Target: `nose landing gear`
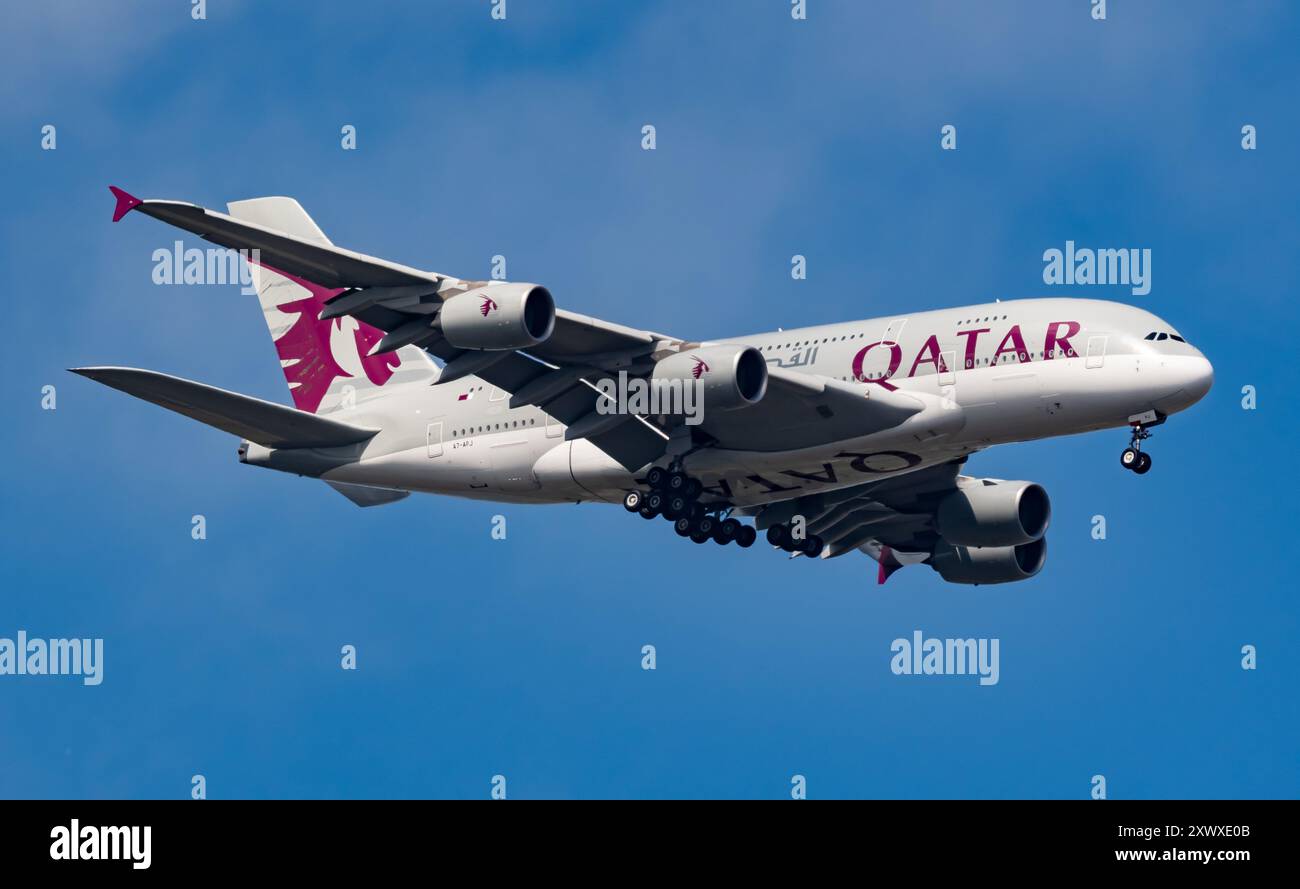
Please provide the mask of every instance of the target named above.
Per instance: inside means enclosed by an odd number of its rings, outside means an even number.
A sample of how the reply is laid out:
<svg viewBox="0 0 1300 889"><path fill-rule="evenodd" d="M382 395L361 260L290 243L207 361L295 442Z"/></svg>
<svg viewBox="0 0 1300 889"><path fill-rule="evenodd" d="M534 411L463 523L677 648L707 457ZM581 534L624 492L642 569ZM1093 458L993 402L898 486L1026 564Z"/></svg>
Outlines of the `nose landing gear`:
<svg viewBox="0 0 1300 889"><path fill-rule="evenodd" d="M1129 447L1124 450L1121 455L1121 465L1137 474L1142 475L1150 470L1153 460L1149 454L1141 451L1141 442L1151 437L1151 433L1145 429L1141 423L1134 423Z"/></svg>

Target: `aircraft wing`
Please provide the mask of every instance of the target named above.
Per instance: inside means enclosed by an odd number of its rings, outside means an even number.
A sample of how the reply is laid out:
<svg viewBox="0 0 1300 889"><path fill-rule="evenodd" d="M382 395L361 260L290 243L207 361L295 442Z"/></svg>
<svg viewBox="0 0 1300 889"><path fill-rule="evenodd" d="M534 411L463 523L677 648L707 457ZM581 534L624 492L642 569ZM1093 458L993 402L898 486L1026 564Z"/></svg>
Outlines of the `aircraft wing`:
<svg viewBox="0 0 1300 889"><path fill-rule="evenodd" d="M235 250L259 251L262 264L323 286L332 288L387 287L438 284L440 276L334 246L321 234L319 239L303 238L193 204L167 200L142 200L110 185L117 202L113 220L118 221L128 212L134 210L195 234L212 243Z"/></svg>
<svg viewBox="0 0 1300 889"><path fill-rule="evenodd" d="M601 397L594 382L652 353L663 340L659 336L557 309L554 333L542 346L501 355L489 366L472 369L472 374L511 395L511 408L534 404L566 426L566 439L585 438L632 472L664 454L668 435L641 416L598 413L596 406ZM457 349L439 336L421 347L445 363L441 381L451 383L460 377L457 358L475 359L477 354ZM392 331L419 318L377 304L354 313L356 318L381 330Z"/></svg>
<svg viewBox="0 0 1300 889"><path fill-rule="evenodd" d="M644 417L601 414L595 410L599 395L592 381L647 359L653 353L682 341L559 309L551 338L533 349L491 356L494 363L481 367L482 353L457 349L440 336L417 343L445 364L438 384L447 384L471 374L512 395L511 406L536 405L568 427L566 438L586 438L629 470L638 469L663 455L668 436ZM114 222L133 211L149 215L229 249L257 250L259 264L321 287L338 290L322 318L349 314L400 341L402 328L428 319L442 301L490 282L464 280L416 269L338 247L315 228L310 237L289 234L274 227L278 202L291 202L286 198L265 198L230 204L233 216L185 202L139 199L115 187L109 187L117 200Z"/></svg>
<svg viewBox="0 0 1300 889"><path fill-rule="evenodd" d="M890 391L882 387L854 385L815 374L802 374L769 365L767 393L757 404L737 410L705 412L700 429L717 441L718 447L762 451L792 450L836 440L858 437L893 427L925 408L921 401L900 391Z"/></svg>
<svg viewBox="0 0 1300 889"><path fill-rule="evenodd" d="M760 529L788 521L797 514L805 517L807 533L821 537L826 545L821 558L832 558L857 550L869 555L879 563L878 583L883 583L898 568L925 561L940 541L935 524L935 514L939 501L956 489L960 468L965 458L877 481L818 495L811 495L770 505L756 510L756 526Z"/></svg>

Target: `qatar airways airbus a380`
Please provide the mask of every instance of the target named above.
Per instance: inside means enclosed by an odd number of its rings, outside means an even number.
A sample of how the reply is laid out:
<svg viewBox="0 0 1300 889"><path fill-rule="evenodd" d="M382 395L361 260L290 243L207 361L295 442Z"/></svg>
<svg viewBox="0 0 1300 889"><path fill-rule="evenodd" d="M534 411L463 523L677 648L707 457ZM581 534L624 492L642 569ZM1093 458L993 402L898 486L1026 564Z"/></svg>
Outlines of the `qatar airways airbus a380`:
<svg viewBox="0 0 1300 889"><path fill-rule="evenodd" d="M683 538L749 547L764 529L769 542L791 553L826 559L859 550L877 560L879 583L907 564L926 563L950 583L997 583L1031 578L1044 567L1050 499L1038 483L968 477L958 472L970 454L993 445L1118 427L1130 430L1120 464L1141 475L1153 465L1142 445L1152 428L1201 399L1213 384L1212 364L1169 323L1141 309L1113 302L1057 298L1017 300L701 342L629 327L557 309L549 292L540 285L460 280L335 247L295 200L277 196L233 202L225 214L178 201L141 200L115 188L115 222L132 210L168 222L223 247L245 251L295 408L150 371L118 367L79 367L75 372L241 437L240 461L322 480L362 506L390 503L414 491L522 503L609 502L650 520L663 516ZM694 412L669 411L653 400L616 397L640 384L657 391L700 395Z"/></svg>

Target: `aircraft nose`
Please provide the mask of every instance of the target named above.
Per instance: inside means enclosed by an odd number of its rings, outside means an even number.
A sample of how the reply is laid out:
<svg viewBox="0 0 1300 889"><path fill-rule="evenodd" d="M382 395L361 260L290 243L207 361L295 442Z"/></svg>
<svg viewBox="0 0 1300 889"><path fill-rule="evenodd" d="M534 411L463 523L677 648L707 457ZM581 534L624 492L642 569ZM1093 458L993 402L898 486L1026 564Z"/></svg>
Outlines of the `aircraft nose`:
<svg viewBox="0 0 1300 889"><path fill-rule="evenodd" d="M1212 365L1202 354L1188 359L1186 363L1184 389L1194 401L1198 401L1208 393L1212 386L1214 379L1214 373Z"/></svg>

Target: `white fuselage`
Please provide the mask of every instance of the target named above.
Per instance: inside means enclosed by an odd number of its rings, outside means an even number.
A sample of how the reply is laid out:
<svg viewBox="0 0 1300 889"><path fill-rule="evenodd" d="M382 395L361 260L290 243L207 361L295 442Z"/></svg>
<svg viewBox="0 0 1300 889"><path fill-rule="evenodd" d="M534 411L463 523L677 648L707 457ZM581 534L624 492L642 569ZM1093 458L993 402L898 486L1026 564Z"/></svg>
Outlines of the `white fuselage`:
<svg viewBox="0 0 1300 889"><path fill-rule="evenodd" d="M704 448L686 456L686 469L705 483L707 495L744 507L872 481L961 457L995 444L1045 438L1125 425L1135 416L1152 410L1164 416L1186 408L1205 394L1213 378L1209 362L1167 323L1145 311L1118 303L1073 299L1027 299L730 338L758 349L771 367L832 378L863 388L886 386L922 398L927 408L901 425L873 434L818 441L794 450L765 450L760 439L746 449ZM509 408L509 395L480 379L469 377L445 385L407 385L356 405L338 418L384 430L361 447L356 461L323 472L322 479L500 501L543 503L616 500L638 484L632 474L585 439L564 441L564 428L538 407Z"/></svg>

